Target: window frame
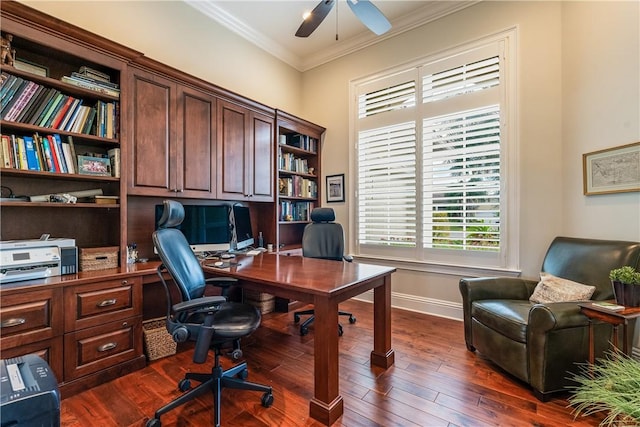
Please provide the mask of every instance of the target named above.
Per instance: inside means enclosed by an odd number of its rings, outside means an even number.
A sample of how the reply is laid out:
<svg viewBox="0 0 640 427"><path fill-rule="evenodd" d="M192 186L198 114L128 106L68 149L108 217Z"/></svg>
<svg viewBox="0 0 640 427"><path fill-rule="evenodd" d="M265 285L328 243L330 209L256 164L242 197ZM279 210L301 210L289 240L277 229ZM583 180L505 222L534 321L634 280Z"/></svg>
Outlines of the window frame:
<svg viewBox="0 0 640 427"><path fill-rule="evenodd" d="M455 274L489 274L518 275L520 271L519 254L519 233L518 220L519 216L518 135L517 129L518 119L516 108L517 94L516 72L517 68L516 46L518 40L516 27L394 67L351 81L349 87L350 110L349 127L350 153L349 172L350 180L354 183L352 196L353 203L349 203L349 244L355 256L370 261L383 261L404 269ZM358 150L359 115L358 92L361 85L375 83L382 85L386 75L398 82L405 73L416 73L416 111L415 115L417 160L416 170L420 174L416 176L417 196L416 210L423 209L422 190L423 173L422 156L422 127L428 105L422 101L422 69L435 67L443 70L462 63L461 59L473 52L478 52L481 57L488 47L495 50L496 45L500 50L500 111L501 129L500 133L501 147L501 206L500 210L501 232L501 251L492 255L480 251L450 250L424 250L419 237L415 248L393 248L358 245ZM417 234L422 233L421 214L416 221Z"/></svg>

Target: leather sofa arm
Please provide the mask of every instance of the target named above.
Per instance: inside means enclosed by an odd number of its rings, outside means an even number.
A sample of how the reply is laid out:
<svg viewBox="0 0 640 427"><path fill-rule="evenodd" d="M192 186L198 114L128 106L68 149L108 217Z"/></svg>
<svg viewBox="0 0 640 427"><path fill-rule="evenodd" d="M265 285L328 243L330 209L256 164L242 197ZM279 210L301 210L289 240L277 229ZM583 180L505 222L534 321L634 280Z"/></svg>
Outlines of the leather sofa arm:
<svg viewBox="0 0 640 427"><path fill-rule="evenodd" d="M532 293L538 281L519 278L503 277L484 277L482 278L464 278L460 280L459 286L463 301L468 301L470 303L477 300L494 299L528 299Z"/></svg>
<svg viewBox="0 0 640 427"><path fill-rule="evenodd" d="M529 333L533 335L538 334L543 334L551 330L588 326L589 322L588 318L581 313L577 302L563 302L557 303L537 304L533 305L529 313Z"/></svg>

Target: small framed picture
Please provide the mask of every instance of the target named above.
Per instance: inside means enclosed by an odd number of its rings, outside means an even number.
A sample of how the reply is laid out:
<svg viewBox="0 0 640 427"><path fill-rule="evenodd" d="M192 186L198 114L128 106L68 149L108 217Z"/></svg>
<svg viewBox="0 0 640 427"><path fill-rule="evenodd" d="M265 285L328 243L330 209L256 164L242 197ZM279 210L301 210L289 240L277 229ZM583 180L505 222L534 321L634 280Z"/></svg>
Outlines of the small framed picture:
<svg viewBox="0 0 640 427"><path fill-rule="evenodd" d="M106 158L78 155L78 174L100 176L111 176L111 169L110 160Z"/></svg>
<svg viewBox="0 0 640 427"><path fill-rule="evenodd" d="M583 191L585 195L590 195L640 191L640 142L630 144L583 154Z"/></svg>
<svg viewBox="0 0 640 427"><path fill-rule="evenodd" d="M22 71L30 72L30 73L44 77L48 77L49 71L47 67L28 61L24 59L16 58L14 62L14 67Z"/></svg>
<svg viewBox="0 0 640 427"><path fill-rule="evenodd" d="M332 175L326 177L327 198L327 202L345 202L345 187L344 174L340 174L338 175Z"/></svg>

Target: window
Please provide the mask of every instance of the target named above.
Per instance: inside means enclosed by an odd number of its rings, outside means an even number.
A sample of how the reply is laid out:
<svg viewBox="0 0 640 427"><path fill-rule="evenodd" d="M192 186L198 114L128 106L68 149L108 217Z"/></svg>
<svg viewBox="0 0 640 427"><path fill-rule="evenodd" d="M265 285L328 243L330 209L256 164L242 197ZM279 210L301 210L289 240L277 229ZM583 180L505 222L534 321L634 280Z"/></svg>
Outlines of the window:
<svg viewBox="0 0 640 427"><path fill-rule="evenodd" d="M516 267L518 261L507 250L517 237L517 231L509 219L515 216L516 178L512 173L516 150L510 125L516 115L512 112L513 84L507 72L513 68L506 51L510 36L506 34L489 41L415 63L391 73L353 83L354 103L356 190L354 248L358 255L410 261L503 269Z"/></svg>

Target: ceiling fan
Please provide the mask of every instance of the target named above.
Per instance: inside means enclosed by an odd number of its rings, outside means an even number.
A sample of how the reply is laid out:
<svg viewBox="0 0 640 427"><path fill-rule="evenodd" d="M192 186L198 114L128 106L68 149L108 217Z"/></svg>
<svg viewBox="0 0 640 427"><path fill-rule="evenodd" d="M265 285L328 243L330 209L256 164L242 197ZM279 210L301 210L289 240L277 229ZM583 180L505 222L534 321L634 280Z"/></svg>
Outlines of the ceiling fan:
<svg viewBox="0 0 640 427"><path fill-rule="evenodd" d="M377 35L383 34L391 28L391 24L380 10L368 0L346 0L351 10L362 23L370 30ZM298 37L307 37L312 34L315 30L323 21L332 9L337 0L322 0L302 23L295 34Z"/></svg>

